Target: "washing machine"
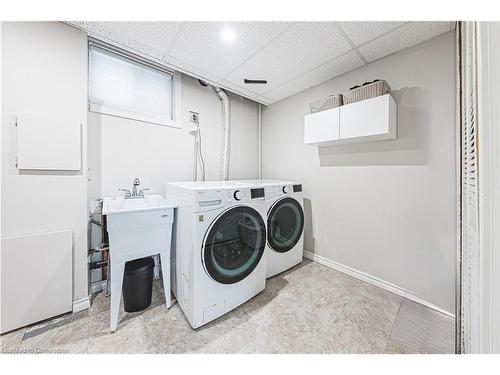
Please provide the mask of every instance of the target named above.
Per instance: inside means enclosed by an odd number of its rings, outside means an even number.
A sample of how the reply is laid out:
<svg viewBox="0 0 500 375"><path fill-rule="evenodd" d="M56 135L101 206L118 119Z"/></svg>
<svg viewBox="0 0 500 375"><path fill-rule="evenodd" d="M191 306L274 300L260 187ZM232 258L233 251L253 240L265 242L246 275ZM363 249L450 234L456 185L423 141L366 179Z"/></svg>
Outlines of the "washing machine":
<svg viewBox="0 0 500 375"><path fill-rule="evenodd" d="M267 206L267 242L266 247L267 269L266 273L268 278L287 270L302 262L304 248L303 244L304 214L302 184L288 181L270 180L239 180L238 183L248 184L252 186L259 186L264 187Z"/></svg>
<svg viewBox="0 0 500 375"><path fill-rule="evenodd" d="M172 250L172 289L181 307L192 327L197 328L225 314L261 292L265 288L266 272L266 260L265 251L267 231L266 226L266 214L265 187L229 182L180 182L167 184L166 197L178 203L173 227Z"/></svg>

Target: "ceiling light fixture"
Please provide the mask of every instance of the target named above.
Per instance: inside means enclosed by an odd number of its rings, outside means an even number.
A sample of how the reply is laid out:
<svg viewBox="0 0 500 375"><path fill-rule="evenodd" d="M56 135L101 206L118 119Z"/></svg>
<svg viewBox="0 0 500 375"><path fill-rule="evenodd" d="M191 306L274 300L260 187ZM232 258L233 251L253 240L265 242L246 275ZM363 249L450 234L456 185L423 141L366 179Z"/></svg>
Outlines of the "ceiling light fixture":
<svg viewBox="0 0 500 375"><path fill-rule="evenodd" d="M234 30L227 26L223 28L222 33L222 38L225 42L230 43L234 42L235 38L236 40L236 35L234 31Z"/></svg>

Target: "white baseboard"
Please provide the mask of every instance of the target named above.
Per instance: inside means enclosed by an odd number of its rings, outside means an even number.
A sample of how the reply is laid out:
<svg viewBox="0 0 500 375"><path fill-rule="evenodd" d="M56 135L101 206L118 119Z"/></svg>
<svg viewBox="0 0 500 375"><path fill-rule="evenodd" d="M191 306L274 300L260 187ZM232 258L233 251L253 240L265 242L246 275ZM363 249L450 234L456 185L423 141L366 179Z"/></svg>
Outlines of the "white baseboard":
<svg viewBox="0 0 500 375"><path fill-rule="evenodd" d="M89 308L90 306L90 298L89 296L75 301L73 303L73 313L76 313L84 310Z"/></svg>
<svg viewBox="0 0 500 375"><path fill-rule="evenodd" d="M454 314L449 312L434 304L429 302L414 294L393 284L363 272L341 264L319 255L304 250L304 257L318 263L355 278L372 285L393 293L418 303L433 309L446 315L454 318Z"/></svg>

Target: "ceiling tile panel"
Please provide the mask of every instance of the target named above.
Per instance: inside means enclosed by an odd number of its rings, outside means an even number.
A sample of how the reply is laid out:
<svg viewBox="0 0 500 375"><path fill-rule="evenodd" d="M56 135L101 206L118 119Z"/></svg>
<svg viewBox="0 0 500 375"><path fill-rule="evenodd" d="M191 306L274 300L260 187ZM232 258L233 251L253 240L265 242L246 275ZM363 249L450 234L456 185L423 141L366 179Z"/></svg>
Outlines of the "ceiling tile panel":
<svg viewBox="0 0 500 375"><path fill-rule="evenodd" d="M182 61L186 61L199 69L210 72L222 78L257 51L293 24L288 22L235 22L231 23L215 22L185 22L178 36L169 53L172 56ZM233 41L228 41L232 37Z"/></svg>
<svg viewBox="0 0 500 375"><path fill-rule="evenodd" d="M334 22L299 22L280 36L237 69L225 78L235 84L242 85L245 78L254 79L265 79L269 82L267 86L261 85L244 86L256 93L261 94L290 79L345 53L351 48Z"/></svg>
<svg viewBox="0 0 500 375"><path fill-rule="evenodd" d="M268 98L274 102L307 89L321 83L336 77L364 65L362 61L354 51L352 51L318 67L311 71L289 81L265 93L264 96Z"/></svg>
<svg viewBox="0 0 500 375"><path fill-rule="evenodd" d="M122 45L158 60L162 59L174 39L177 32L181 24L180 22L73 22L88 31L90 35Z"/></svg>
<svg viewBox="0 0 500 375"><path fill-rule="evenodd" d="M103 22L104 27L112 32L140 42L165 54L166 54L168 50L175 38L183 22Z"/></svg>
<svg viewBox="0 0 500 375"><path fill-rule="evenodd" d="M450 31L450 22L410 22L410 23L371 42L359 48L359 52L370 62L395 52L418 44L444 33Z"/></svg>
<svg viewBox="0 0 500 375"><path fill-rule="evenodd" d="M128 49L187 73L210 81L241 95L266 103L278 100L359 67L362 63L357 54L351 50L352 45L346 36L355 44L357 50L370 62L398 51L418 44L454 29L455 22L263 22L81 22L67 22L85 30L92 36ZM268 80L268 85L245 85L244 78Z"/></svg>
<svg viewBox="0 0 500 375"><path fill-rule="evenodd" d="M405 24L405 22L382 21L372 22L352 21L354 22L339 22L339 24L346 33L353 43L358 46L374 39Z"/></svg>

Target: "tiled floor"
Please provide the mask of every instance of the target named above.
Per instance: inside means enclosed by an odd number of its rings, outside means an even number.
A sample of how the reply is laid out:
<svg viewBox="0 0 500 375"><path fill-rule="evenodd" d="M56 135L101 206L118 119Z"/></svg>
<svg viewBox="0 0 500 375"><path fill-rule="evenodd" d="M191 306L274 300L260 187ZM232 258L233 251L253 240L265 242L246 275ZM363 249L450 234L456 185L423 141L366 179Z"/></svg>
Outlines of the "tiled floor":
<svg viewBox="0 0 500 375"><path fill-rule="evenodd" d="M452 318L423 306L310 261L304 261L301 265L268 281L265 291L238 308L213 322L196 330L192 330L177 303L169 311L165 308L161 282L155 282L152 305L143 312L131 314L122 311L117 333L109 334L109 299L100 293L96 296L90 309L76 314L70 314L0 336L2 352L107 353L454 353L454 322Z"/></svg>

